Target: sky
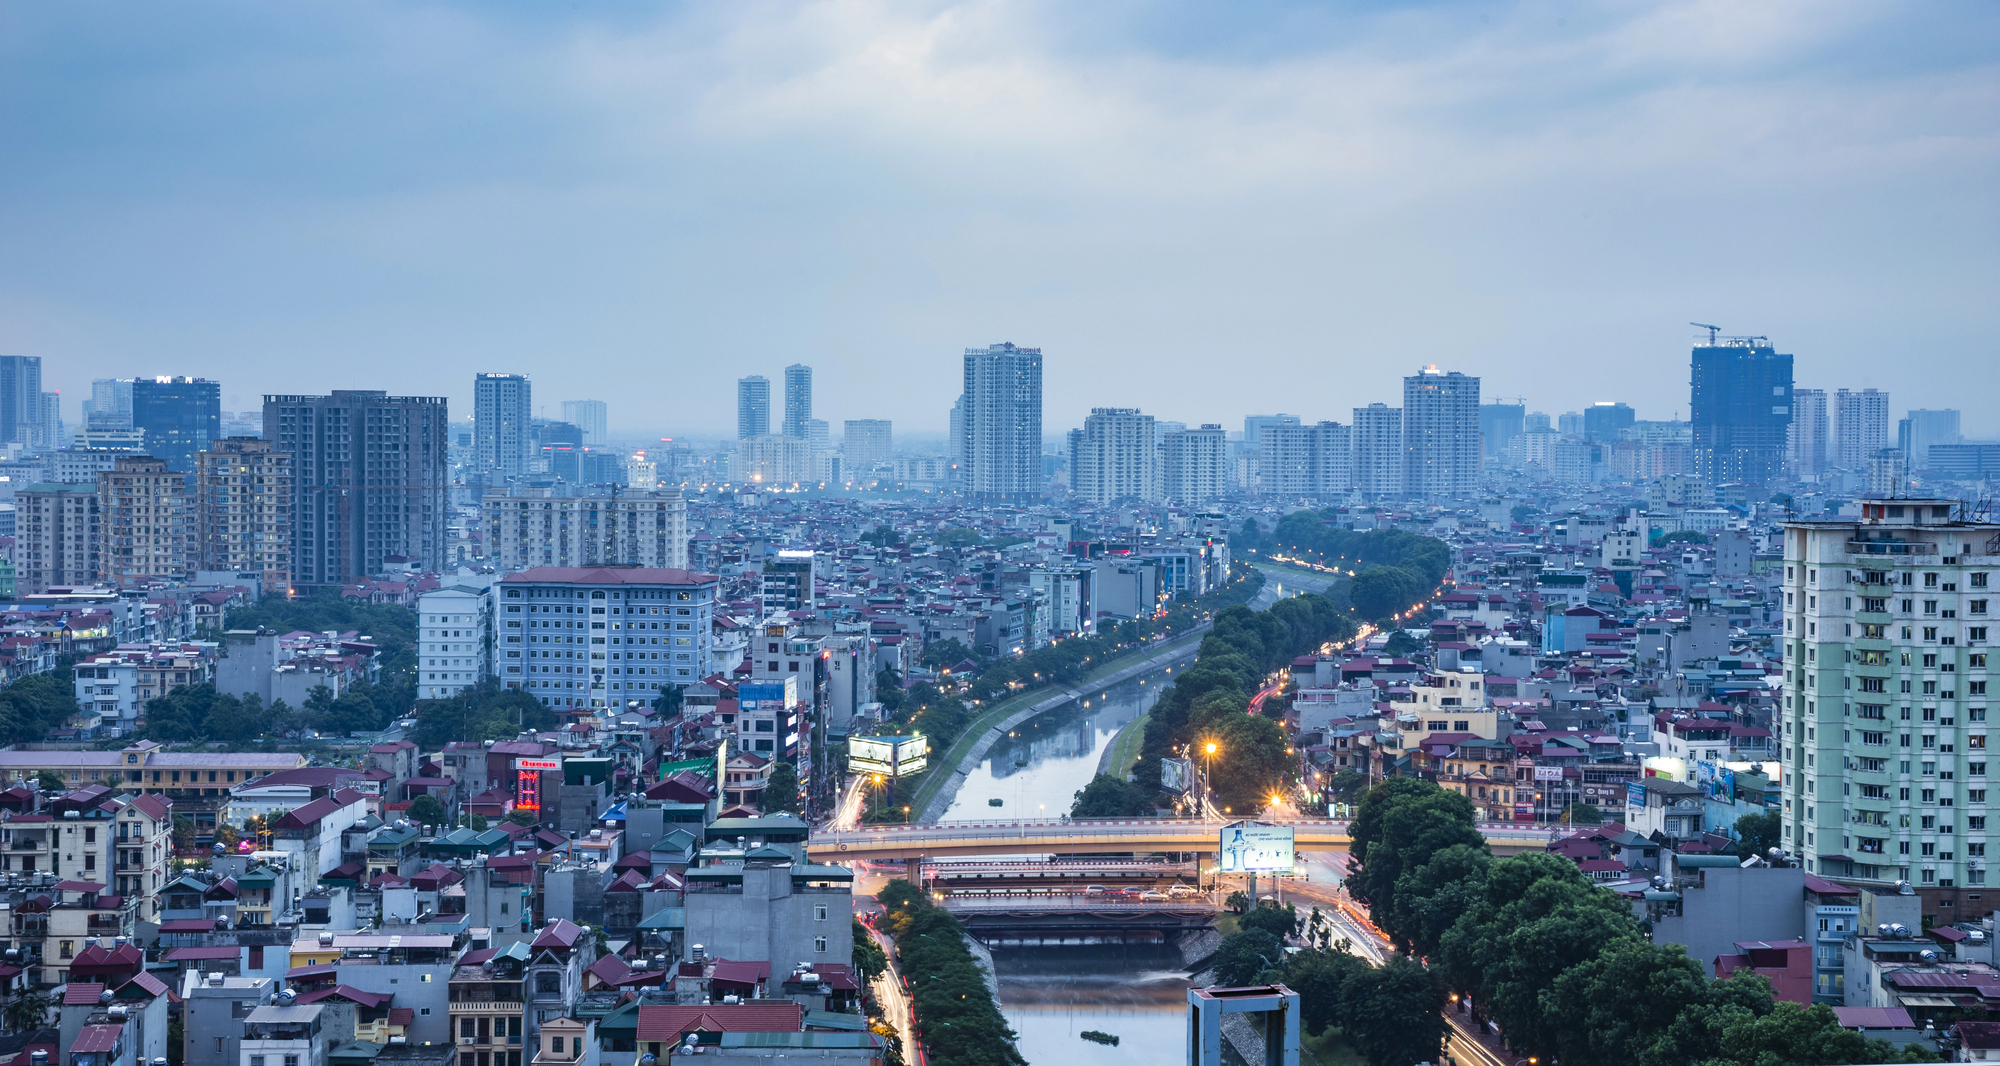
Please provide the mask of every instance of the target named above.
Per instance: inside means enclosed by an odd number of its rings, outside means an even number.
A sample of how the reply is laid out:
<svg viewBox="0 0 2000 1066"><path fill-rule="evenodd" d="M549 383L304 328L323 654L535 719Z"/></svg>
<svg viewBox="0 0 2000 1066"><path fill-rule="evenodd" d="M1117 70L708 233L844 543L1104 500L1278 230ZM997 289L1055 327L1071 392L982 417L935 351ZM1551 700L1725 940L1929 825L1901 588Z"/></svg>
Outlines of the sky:
<svg viewBox="0 0 2000 1066"><path fill-rule="evenodd" d="M1970 436L2000 432L2000 6L1978 3L1742 2L1345 4L745 2L714 4L324 2L125 4L12 0L0 16L0 353L38 355L72 419L93 378L180 373L222 380L225 410L255 409L262 393L367 388L445 397L466 416L476 371L527 372L549 418L565 399L605 399L614 431L730 434L736 377L814 365L817 417L893 419L900 434L942 431L968 347L1010 341L1044 351L1045 430L1053 437L1102 405L1239 429L1246 413L1349 421L1352 406L1400 401L1400 378L1430 364L1481 376L1485 393L1553 414L1620 399L1648 418L1686 417L1691 320L1767 337L1795 357L1799 387L1889 389L1892 408L1959 407Z"/></svg>

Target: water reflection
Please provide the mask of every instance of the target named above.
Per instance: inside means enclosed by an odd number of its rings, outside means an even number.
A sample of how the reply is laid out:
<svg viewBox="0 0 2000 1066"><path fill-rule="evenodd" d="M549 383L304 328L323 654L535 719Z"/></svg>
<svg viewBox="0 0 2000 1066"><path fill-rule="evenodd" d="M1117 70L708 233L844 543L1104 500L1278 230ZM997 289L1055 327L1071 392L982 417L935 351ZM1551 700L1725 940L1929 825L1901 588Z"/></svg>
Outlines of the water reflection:
<svg viewBox="0 0 2000 1066"><path fill-rule="evenodd" d="M969 774L943 820L1057 816L1068 812L1075 794L1095 775L1099 761L1119 729L1149 710L1172 675L1163 670L1089 693L1083 701L1073 701L1021 724L993 746L984 762ZM998 798L1003 802L997 808L988 801Z"/></svg>
<svg viewBox="0 0 2000 1066"><path fill-rule="evenodd" d="M1174 947L1163 945L1001 948L993 950L1004 1014L1019 1034L1019 1046L1029 1063L1099 1064L1178 1061L1183 1053L1183 1015L1188 976ZM1114 1034L1121 1038L1117 1048L1082 1040L1079 1034L1087 1029Z"/></svg>

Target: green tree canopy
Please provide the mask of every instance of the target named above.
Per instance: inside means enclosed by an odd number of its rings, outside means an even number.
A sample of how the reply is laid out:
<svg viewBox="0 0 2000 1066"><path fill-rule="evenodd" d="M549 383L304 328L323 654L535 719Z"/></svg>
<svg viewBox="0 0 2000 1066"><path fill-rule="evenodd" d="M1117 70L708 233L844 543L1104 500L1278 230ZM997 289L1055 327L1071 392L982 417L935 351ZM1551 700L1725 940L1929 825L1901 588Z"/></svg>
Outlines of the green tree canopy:
<svg viewBox="0 0 2000 1066"><path fill-rule="evenodd" d="M1152 793L1112 775L1099 773L1084 788L1075 792L1070 815L1077 818L1121 817L1153 814Z"/></svg>
<svg viewBox="0 0 2000 1066"><path fill-rule="evenodd" d="M800 782L795 765L781 758L773 767L762 795L760 806L765 812L796 811L799 806Z"/></svg>
<svg viewBox="0 0 2000 1066"><path fill-rule="evenodd" d="M419 825L444 826L447 820L447 813L442 803L433 796L426 793L417 797L406 810L406 817Z"/></svg>
<svg viewBox="0 0 2000 1066"><path fill-rule="evenodd" d="M1781 844L1782 819L1777 811L1742 815L1733 824L1738 837L1736 851L1739 859L1747 859L1754 856L1763 857Z"/></svg>

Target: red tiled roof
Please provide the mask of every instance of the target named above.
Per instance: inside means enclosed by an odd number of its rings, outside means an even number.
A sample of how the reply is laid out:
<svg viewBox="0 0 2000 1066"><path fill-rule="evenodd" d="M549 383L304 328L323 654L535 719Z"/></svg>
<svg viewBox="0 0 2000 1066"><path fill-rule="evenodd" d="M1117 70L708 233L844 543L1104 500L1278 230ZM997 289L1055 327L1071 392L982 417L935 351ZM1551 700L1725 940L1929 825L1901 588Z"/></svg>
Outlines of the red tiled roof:
<svg viewBox="0 0 2000 1066"><path fill-rule="evenodd" d="M371 1009L379 1007L393 999L393 994L368 992L341 984L333 987L298 995L295 1001L299 1004L310 1004L337 996Z"/></svg>
<svg viewBox="0 0 2000 1066"><path fill-rule="evenodd" d="M683 1006L640 1006L637 1039L643 1042L666 1042L675 1040L687 1032L799 1032L803 1030L803 1009L799 1004L788 1001L766 1001L737 1005Z"/></svg>
<svg viewBox="0 0 2000 1066"><path fill-rule="evenodd" d="M62 1005L67 1006L81 1006L97 1004L104 989L104 984L93 982L71 982L66 985Z"/></svg>
<svg viewBox="0 0 2000 1066"><path fill-rule="evenodd" d="M69 1049L70 1054L87 1053L108 1053L116 1048L124 1032L123 1025L85 1025Z"/></svg>
<svg viewBox="0 0 2000 1066"><path fill-rule="evenodd" d="M749 986L768 979L770 975L770 963L763 961L744 961L718 960L715 964L711 976L712 981Z"/></svg>

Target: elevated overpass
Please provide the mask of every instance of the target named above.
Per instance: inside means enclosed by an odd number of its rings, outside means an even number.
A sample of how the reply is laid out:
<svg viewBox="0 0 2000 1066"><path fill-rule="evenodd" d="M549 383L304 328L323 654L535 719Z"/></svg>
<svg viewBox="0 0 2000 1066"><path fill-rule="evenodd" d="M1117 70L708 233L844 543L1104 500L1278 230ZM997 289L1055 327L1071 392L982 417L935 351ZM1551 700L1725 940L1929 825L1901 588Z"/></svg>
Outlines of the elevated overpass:
<svg viewBox="0 0 2000 1066"><path fill-rule="evenodd" d="M1210 819L1035 819L953 822L816 831L807 844L807 856L818 862L888 861L914 864L922 860L1003 855L1184 852L1213 854L1219 850L1221 823ZM1295 849L1302 852L1349 851L1351 840L1347 821L1262 819L1265 824L1290 825L1294 830ZM1497 823L1480 827L1493 853L1502 856L1544 850L1560 831L1552 827Z"/></svg>

